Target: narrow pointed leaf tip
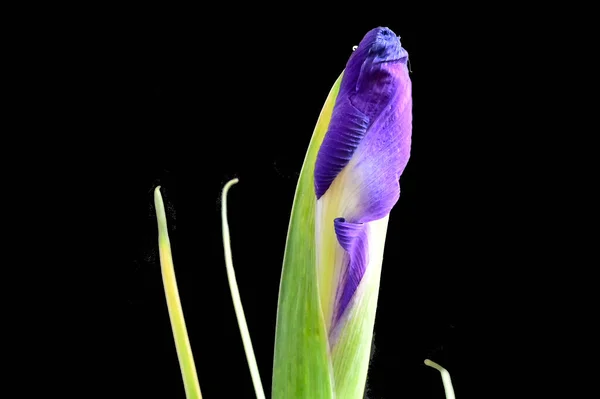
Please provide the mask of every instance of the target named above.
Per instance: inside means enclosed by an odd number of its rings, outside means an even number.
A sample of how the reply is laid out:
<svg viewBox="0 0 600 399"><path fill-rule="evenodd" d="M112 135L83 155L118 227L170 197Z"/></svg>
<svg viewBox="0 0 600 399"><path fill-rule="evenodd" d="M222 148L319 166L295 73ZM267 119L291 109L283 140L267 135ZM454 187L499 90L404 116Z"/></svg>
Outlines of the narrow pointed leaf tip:
<svg viewBox="0 0 600 399"><path fill-rule="evenodd" d="M201 399L202 397L198 380L192 351L187 332L186 325L178 291L167 227L167 221L164 204L160 191L160 186L157 186L154 191L154 200L156 212L158 228L158 235L161 271L168 311L169 315L185 391L187 399Z"/></svg>

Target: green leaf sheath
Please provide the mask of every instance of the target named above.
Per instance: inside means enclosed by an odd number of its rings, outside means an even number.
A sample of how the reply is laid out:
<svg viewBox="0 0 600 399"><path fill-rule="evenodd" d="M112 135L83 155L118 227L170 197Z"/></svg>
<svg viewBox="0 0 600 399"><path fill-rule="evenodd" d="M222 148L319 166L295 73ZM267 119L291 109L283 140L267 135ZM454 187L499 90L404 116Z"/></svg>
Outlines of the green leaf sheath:
<svg viewBox="0 0 600 399"><path fill-rule="evenodd" d="M316 198L314 190L314 169L317 153L327 130L341 81L341 75L332 88L322 110L311 140L298 182L292 209L284 258L278 305L273 375L272 399L304 398L309 399L334 398L333 374L328 342L328 337L321 308L316 270L315 219Z"/></svg>

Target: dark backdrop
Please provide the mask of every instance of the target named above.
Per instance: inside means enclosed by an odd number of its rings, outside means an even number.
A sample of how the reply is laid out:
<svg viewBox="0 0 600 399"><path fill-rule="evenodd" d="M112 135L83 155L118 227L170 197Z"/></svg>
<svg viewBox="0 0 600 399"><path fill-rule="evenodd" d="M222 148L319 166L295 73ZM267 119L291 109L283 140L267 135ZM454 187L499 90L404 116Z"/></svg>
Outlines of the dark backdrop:
<svg viewBox="0 0 600 399"><path fill-rule="evenodd" d="M86 122L81 125L81 151L76 158L87 162L82 175L73 174L73 185L85 180L85 192L80 195L94 202L85 212L87 227L97 226L100 264L91 269L93 282L100 282L100 312L92 317L90 341L85 343L100 365L91 385L120 397L143 398L151 397L184 398L183 389L161 281L152 191L157 184L163 187L179 289L204 397L253 397L253 391L226 278L220 227L220 189L233 176L241 180L230 192L229 210L234 266L265 391L270 392L277 296L286 234L296 182L312 132L325 98L352 51L367 31L379 25L391 27L409 53L414 101L412 156L401 180L402 196L391 214L375 331L375 351L368 378L369 398L444 398L439 374L422 363L428 357L450 370L458 397L480 396L482 392L473 387L494 384L479 364L498 355L489 320L495 306L490 291L495 284L497 259L484 254L487 241L480 232L490 219L482 205L488 193L476 189L482 178L473 159L485 157L488 150L481 133L492 96L489 91L501 86L485 39L473 33L486 22L473 22L458 9L421 13L411 9L358 8L334 19L324 20L296 14L302 10L244 10L232 6L236 17L227 18L205 11L162 14L160 9L119 12L95 25L90 38L81 41L83 57L69 67L77 77L76 86L89 102L79 105ZM494 323L502 325L503 315L495 312Z"/></svg>

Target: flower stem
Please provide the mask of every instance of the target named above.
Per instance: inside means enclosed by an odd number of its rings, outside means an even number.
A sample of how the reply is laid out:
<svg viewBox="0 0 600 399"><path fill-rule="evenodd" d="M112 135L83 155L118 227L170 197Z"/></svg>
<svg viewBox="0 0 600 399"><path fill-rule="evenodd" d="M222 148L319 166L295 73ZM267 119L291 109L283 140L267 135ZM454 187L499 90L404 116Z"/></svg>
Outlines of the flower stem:
<svg viewBox="0 0 600 399"><path fill-rule="evenodd" d="M158 232L160 259L162 276L166 299L173 333L185 390L187 399L201 399L202 397L192 352L188 336L184 317L179 296L172 257L164 205L160 190L160 185L154 190L154 197L158 226Z"/></svg>
<svg viewBox="0 0 600 399"><path fill-rule="evenodd" d="M231 180L224 186L222 194L222 207L221 211L222 217L222 229L226 268L230 288L234 307L250 371L257 399L264 399L265 396L260 377L257 364L252 345L241 301L233 267L229 229L227 215L227 194L231 186L237 183L238 179L236 178Z"/></svg>

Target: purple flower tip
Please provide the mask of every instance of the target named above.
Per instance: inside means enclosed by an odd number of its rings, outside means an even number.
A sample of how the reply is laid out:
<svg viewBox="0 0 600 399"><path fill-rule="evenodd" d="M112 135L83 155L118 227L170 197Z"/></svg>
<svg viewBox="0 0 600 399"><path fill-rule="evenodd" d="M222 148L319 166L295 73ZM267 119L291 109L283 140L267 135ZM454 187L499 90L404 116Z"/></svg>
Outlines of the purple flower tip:
<svg viewBox="0 0 600 399"><path fill-rule="evenodd" d="M328 129L318 154L315 169L315 192L318 199L325 193L342 169L349 163L359 146L370 146L365 141L373 142L385 140L391 134L403 134L394 123L405 123L410 116L410 107L406 107L407 97L410 101L410 85L406 65L409 54L402 48L399 38L388 28L379 27L368 32L358 46L347 63ZM399 109L404 115L398 115Z"/></svg>

